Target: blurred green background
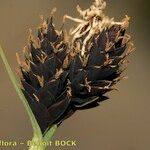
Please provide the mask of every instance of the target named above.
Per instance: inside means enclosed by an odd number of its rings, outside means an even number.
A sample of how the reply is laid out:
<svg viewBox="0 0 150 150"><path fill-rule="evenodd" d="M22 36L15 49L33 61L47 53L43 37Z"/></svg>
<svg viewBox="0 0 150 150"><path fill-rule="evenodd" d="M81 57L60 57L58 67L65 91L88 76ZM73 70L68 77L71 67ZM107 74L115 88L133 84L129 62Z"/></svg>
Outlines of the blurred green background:
<svg viewBox="0 0 150 150"><path fill-rule="evenodd" d="M143 0L107 0L107 5L106 14L119 20L127 14L131 17L129 32L136 47L136 52L129 57L130 63L128 69L125 74L129 75L129 79L125 81L121 81L117 86L119 88L119 92L113 92L109 93L110 100L103 102L100 107L85 111L79 111L60 126L55 135L54 139L64 140L68 139L77 140L77 147L73 148L62 148L64 147L56 148L48 148L55 150L100 150L150 150L150 78L150 52L149 48L150 40L150 0L141 1ZM17 66L15 55L16 52L20 52L27 42L28 30L30 27L34 32L40 23L39 15L43 15L47 17L53 7L57 7L57 12L55 15L55 23L57 27L61 26L63 14L68 14L76 17L78 15L75 8L78 3L84 9L89 7L92 1L90 0L35 0L0 0L0 42L14 71ZM32 129L27 115L24 108L10 82L1 60L0 61L0 139L23 141L32 137ZM6 149L26 150L26 146L20 146L15 148L8 148ZM74 25L75 24L71 22L67 22L66 29Z"/></svg>

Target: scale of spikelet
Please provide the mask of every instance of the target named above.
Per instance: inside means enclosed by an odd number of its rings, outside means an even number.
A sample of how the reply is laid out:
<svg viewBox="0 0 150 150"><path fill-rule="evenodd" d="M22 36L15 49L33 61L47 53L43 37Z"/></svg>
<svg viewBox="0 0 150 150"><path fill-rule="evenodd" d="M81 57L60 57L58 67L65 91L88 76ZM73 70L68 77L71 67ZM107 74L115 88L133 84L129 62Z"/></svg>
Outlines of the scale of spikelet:
<svg viewBox="0 0 150 150"><path fill-rule="evenodd" d="M130 37L126 34L126 30L129 24L129 19L127 16L120 22L115 22L113 18L112 20L103 14L103 10L106 6L105 1L97 0L89 9L82 11L78 5L77 9L81 17L82 15L83 20L66 16L64 17L79 23L76 29L73 30L71 34L73 35L72 50L69 55L66 59L72 58L69 64L70 73L69 76L70 84L72 92L72 99L71 103L78 109L82 109L97 106L99 102L104 100L108 98L104 94L115 89L113 86L119 81L126 77L121 77L121 74L124 70L127 63L125 60L126 56L130 54L132 50L132 45L130 42Z"/></svg>
<svg viewBox="0 0 150 150"><path fill-rule="evenodd" d="M69 106L70 100L68 92L66 88L67 82L68 71L63 71L62 66L63 62L68 50L68 44L65 40L65 35L63 31L57 32L53 24L53 19L52 17L46 21L43 20L41 25L38 31L38 40L35 40L30 30L29 42L27 48L28 49L24 49L25 62L21 63L19 57L17 53L18 64L20 64L21 72L21 81L23 88L23 92L41 128L42 132L43 132L54 123L59 123L63 119L69 115L67 110Z"/></svg>

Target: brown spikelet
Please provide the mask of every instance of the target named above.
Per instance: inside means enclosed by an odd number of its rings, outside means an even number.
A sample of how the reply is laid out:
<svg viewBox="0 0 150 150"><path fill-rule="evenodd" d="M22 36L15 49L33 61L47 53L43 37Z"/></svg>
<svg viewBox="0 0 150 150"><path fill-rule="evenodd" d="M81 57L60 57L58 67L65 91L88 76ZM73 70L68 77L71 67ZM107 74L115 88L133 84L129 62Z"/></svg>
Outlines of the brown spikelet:
<svg viewBox="0 0 150 150"><path fill-rule="evenodd" d="M77 9L82 19L75 18L65 15L63 20L70 19L77 22L77 27L70 32L70 37L68 38L65 30L57 31L53 23L53 17L51 17L46 20L42 17L42 21L40 26L38 29L38 37L36 40L30 30L28 45L24 50L25 61L23 64L17 55L18 64L20 65L21 74L21 82L23 86L23 91L28 101L43 132L50 126L54 124L54 123L59 124L65 119L72 115L77 109L85 109L98 106L100 102L108 98L103 94L116 89L114 85L121 80L126 78L121 76L121 74L126 68L127 63L126 59L133 49L133 45L130 41L130 37L126 32L129 25L129 17L127 16L120 22L115 22L114 18L110 18L103 13L107 3L102 0L96 0L90 8L90 9L83 10L77 5ZM51 14L52 15L55 10L53 10ZM67 40L71 38L71 42Z"/></svg>

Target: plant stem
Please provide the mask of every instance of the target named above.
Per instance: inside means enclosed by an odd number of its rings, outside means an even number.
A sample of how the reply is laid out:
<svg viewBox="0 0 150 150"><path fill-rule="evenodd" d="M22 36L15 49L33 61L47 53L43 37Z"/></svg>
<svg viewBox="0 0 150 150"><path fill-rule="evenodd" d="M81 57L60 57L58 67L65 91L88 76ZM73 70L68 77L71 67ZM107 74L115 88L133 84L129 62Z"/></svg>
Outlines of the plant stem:
<svg viewBox="0 0 150 150"><path fill-rule="evenodd" d="M1 46L0 47L0 57L1 57L7 72L14 87L17 93L25 108L27 112L31 122L33 130L33 138L31 142L32 143L36 142L39 143L46 142L44 141L48 142L52 137L57 128L57 126L55 125L48 130L44 137L43 136L40 128L32 111L27 101L18 84L14 74L9 64ZM36 144L31 145L29 148L29 150L43 150L47 147L46 145L44 146Z"/></svg>
<svg viewBox="0 0 150 150"><path fill-rule="evenodd" d="M17 93L25 108L29 116L33 129L34 133L36 133L40 135L41 133L41 131L37 122L31 109L26 99L19 86L15 77L14 73L12 71L10 66L4 53L2 48L1 47L0 45L0 55L5 66L7 72L14 87Z"/></svg>
<svg viewBox="0 0 150 150"><path fill-rule="evenodd" d="M30 145L29 148L29 150L43 150L47 147L44 148L42 145L43 141L43 137L42 139L40 139L35 135L34 135ZM40 145L40 143L41 143L41 144Z"/></svg>
<svg viewBox="0 0 150 150"><path fill-rule="evenodd" d="M50 131L49 129L45 136L41 139L40 140L37 136L36 138L36 135L34 136L31 142L31 144L29 148L29 150L45 150L48 145L49 147L48 143L49 143L57 128L57 126L55 125L52 127L51 127ZM44 144L45 143L47 144Z"/></svg>

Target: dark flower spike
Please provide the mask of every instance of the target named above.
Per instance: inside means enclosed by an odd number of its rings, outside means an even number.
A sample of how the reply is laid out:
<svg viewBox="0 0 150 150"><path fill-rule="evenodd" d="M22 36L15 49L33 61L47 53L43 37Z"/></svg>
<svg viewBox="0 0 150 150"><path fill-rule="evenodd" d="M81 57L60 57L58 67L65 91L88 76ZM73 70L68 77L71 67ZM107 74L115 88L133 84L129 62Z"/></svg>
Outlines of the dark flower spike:
<svg viewBox="0 0 150 150"><path fill-rule="evenodd" d="M52 17L47 21L44 20L38 30L38 39L36 40L33 36L30 29L29 41L26 52L25 58L25 62L21 62L17 53L17 59L20 66L21 71L20 76L23 89L22 89L24 94L27 99L30 106L38 122L43 133L51 126L55 123L55 124L59 124L66 116L67 119L68 113L65 112L68 110L71 98L66 89L67 85L67 77L69 73L69 70L65 70L62 68L64 60L67 54L68 45L66 41L64 40L63 35L63 31L56 31L54 26Z"/></svg>
<svg viewBox="0 0 150 150"><path fill-rule="evenodd" d="M130 37L126 33L129 23L129 17L127 16L120 22L115 22L114 18L110 18L103 13L107 3L102 0L96 0L89 9L83 10L77 5L77 9L82 19L71 17L65 14L64 19L67 18L77 22L77 27L70 32L71 41L68 41L68 38L64 29L64 21L63 26L60 31L57 31L53 23L53 15L55 8L52 12L50 17L46 20L42 17L42 22L38 30L38 37L36 41L30 30L30 37L29 35L28 45L24 50L25 62L21 62L17 54L17 59L20 66L20 76L24 95L25 95L43 133L50 127L55 124L59 125L66 119L72 115L77 110L87 109L99 106L99 103L109 98L104 95L109 91L116 90L114 86L117 82L125 78L120 75L125 69L127 63L125 58L133 51L133 46L130 41Z"/></svg>
<svg viewBox="0 0 150 150"><path fill-rule="evenodd" d="M103 13L107 3L102 0L96 0L93 4L89 9L83 10L77 5L77 9L82 19L74 18L70 16L66 15L65 17L78 23L77 27L71 32L72 37L72 50L68 56L68 60L72 56L71 62L67 64L69 65L70 73L69 77L71 85L72 93L72 101L75 107L84 107L90 104L101 101L104 97L104 94L108 92L117 89L113 87L116 83L122 79L121 74L124 71L123 66L126 66L126 62L125 60L128 55L133 51L133 46L130 40L130 36L126 35L126 30L129 25L129 17L127 16L120 22L115 22L114 18L110 18Z"/></svg>

